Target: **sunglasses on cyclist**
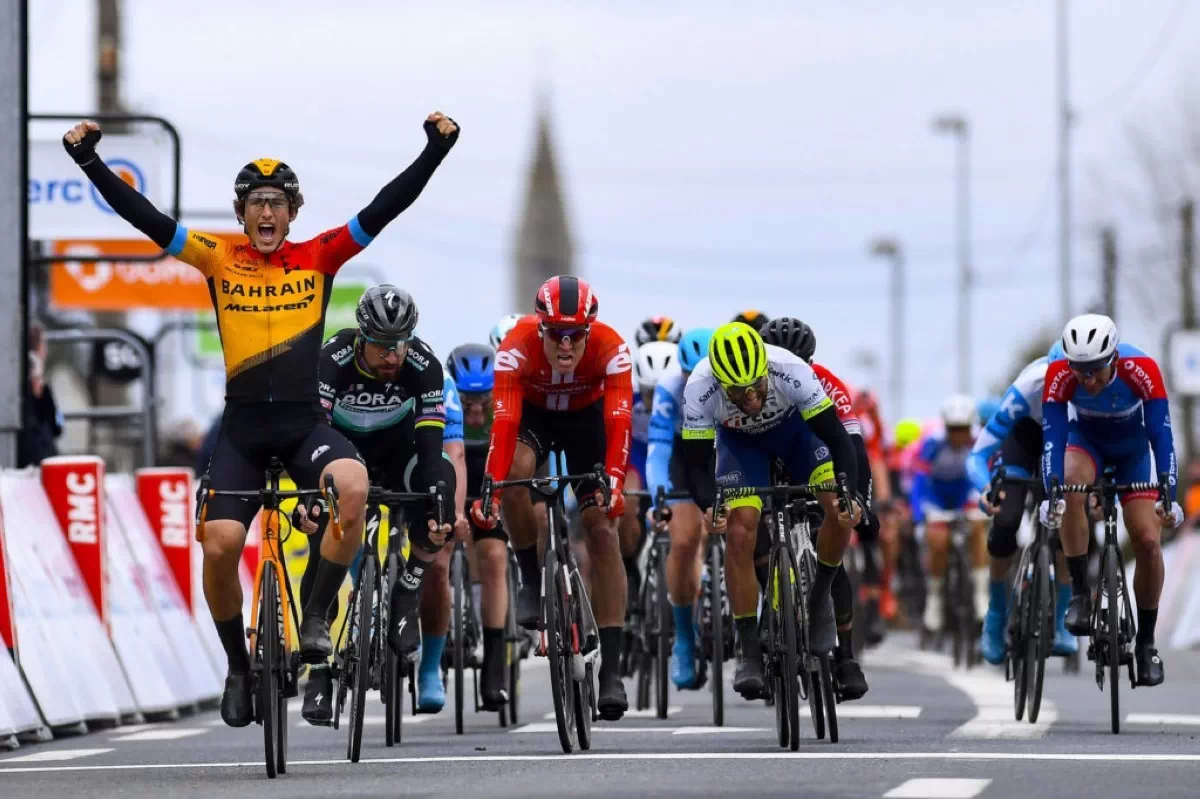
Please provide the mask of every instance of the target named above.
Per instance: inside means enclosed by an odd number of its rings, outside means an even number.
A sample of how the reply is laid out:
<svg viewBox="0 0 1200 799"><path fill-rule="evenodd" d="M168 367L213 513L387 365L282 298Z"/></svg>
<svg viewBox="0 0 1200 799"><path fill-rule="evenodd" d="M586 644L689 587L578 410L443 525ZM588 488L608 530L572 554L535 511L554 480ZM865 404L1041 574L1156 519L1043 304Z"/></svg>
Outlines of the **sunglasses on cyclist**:
<svg viewBox="0 0 1200 799"><path fill-rule="evenodd" d="M375 339L367 336L363 336L364 341L381 350L381 354L385 356L393 354L400 355L402 351L406 350L411 340L411 337L400 340L385 340Z"/></svg>
<svg viewBox="0 0 1200 799"><path fill-rule="evenodd" d="M285 196L275 195L266 196L260 195L250 195L246 201L248 206L254 208L262 208L268 204L274 210L283 210L288 208L289 202Z"/></svg>
<svg viewBox="0 0 1200 799"><path fill-rule="evenodd" d="M725 391L729 399L736 404L740 404L744 402L752 395L756 397L760 397L765 395L767 386L767 379L765 375L748 386L726 386Z"/></svg>
<svg viewBox="0 0 1200 799"><path fill-rule="evenodd" d="M548 337L557 345L565 341L571 344L586 336L589 329L587 326L570 327L553 327L542 325L538 328L543 336Z"/></svg>
<svg viewBox="0 0 1200 799"><path fill-rule="evenodd" d="M1069 367L1076 377L1083 380L1090 379L1113 364L1114 360L1111 358L1098 364L1070 364Z"/></svg>

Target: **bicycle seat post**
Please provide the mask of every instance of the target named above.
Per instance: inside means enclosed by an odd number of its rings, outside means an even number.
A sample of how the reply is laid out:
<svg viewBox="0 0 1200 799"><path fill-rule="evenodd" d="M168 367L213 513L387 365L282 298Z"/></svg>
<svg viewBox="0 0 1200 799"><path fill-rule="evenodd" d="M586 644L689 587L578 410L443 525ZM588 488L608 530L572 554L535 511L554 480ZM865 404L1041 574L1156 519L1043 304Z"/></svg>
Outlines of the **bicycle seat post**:
<svg viewBox="0 0 1200 799"><path fill-rule="evenodd" d="M277 509L279 500L277 495L280 488L282 474L284 470L282 462L277 457L272 457L269 462L266 471L266 481L268 489L268 493L264 501L264 506L271 510Z"/></svg>

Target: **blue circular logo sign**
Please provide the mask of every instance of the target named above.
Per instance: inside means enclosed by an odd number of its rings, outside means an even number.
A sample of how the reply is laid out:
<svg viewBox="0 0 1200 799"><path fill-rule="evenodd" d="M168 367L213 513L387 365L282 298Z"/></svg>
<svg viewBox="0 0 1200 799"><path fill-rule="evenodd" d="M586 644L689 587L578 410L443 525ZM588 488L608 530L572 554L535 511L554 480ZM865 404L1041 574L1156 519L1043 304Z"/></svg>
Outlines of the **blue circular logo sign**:
<svg viewBox="0 0 1200 799"><path fill-rule="evenodd" d="M140 193L144 194L146 189L146 182L144 174L138 166L129 160L117 158L105 162L116 175ZM109 214L116 213L98 191L94 185L89 184L92 198L99 209Z"/></svg>

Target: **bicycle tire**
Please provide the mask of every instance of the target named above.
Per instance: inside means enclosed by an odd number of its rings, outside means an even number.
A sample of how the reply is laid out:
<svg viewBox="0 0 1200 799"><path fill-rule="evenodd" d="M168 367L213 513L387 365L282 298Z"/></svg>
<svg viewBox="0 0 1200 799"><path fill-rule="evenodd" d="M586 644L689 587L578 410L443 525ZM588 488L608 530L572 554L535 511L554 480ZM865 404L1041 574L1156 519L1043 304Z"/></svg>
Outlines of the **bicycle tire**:
<svg viewBox="0 0 1200 799"><path fill-rule="evenodd" d="M464 729L465 679L465 611L467 587L465 583L465 552L459 543L454 548L451 558L450 573L453 612L452 621L453 641L452 660L455 688L455 732L462 736Z"/></svg>
<svg viewBox="0 0 1200 799"><path fill-rule="evenodd" d="M557 554L551 549L547 549L543 571L545 601L543 611L547 653L550 667L550 679L556 723L560 744L564 753L569 754L573 752L577 742L574 718L573 678L571 673L569 629L565 629L565 610L563 600L564 594Z"/></svg>
<svg viewBox="0 0 1200 799"><path fill-rule="evenodd" d="M1020 559L1014 582L1012 602L1012 612L1016 620L1010 627L1011 632L1008 653L1009 661L1014 683L1014 714L1016 722L1023 720L1028 698L1028 687L1026 665L1027 640L1030 615L1029 586L1026 576L1028 570L1027 551Z"/></svg>
<svg viewBox="0 0 1200 799"><path fill-rule="evenodd" d="M1029 723L1035 724L1039 715L1044 683L1045 663L1052 645L1053 623L1051 607L1049 549L1043 546L1038 548L1034 564L1033 599L1031 606L1031 634L1026 645L1026 666L1030 674L1029 693L1027 712Z"/></svg>
<svg viewBox="0 0 1200 799"><path fill-rule="evenodd" d="M269 560L262 565L257 631L257 645L261 652L259 665L258 698L264 737L266 774L271 779L276 778L278 771L278 760L279 698L281 694L278 678L279 652L279 615L281 611L275 565Z"/></svg>
<svg viewBox="0 0 1200 799"><path fill-rule="evenodd" d="M800 632L799 639L801 643L800 650L802 654L799 685L799 696L808 703L815 737L820 740L825 738L825 718L819 680L817 674L806 667L809 655L808 635L809 621L806 601L802 601L797 608ZM807 597L815 578L815 562L812 556L806 553L800 555L800 596Z"/></svg>
<svg viewBox="0 0 1200 799"><path fill-rule="evenodd" d="M831 659L828 655L819 656L820 690L826 718L826 724L830 743L837 743L839 739L839 732L836 706L837 702L833 684ZM817 693L815 685L812 690Z"/></svg>
<svg viewBox="0 0 1200 799"><path fill-rule="evenodd" d="M520 632L517 627L514 607L519 587L517 583L518 568L514 556L510 554L508 572L508 608L506 616L506 631L507 645L506 650L508 661L507 675L508 689L508 701L503 711L512 725L519 724L519 699L521 663Z"/></svg>
<svg viewBox="0 0 1200 799"><path fill-rule="evenodd" d="M347 756L350 762L358 762L360 757L362 734L364 723L367 686L370 678L370 659L374 571L373 558L364 558L360 569L358 585L355 590L355 601L351 611L356 615L350 638L350 647L353 653L350 693L350 721L348 735Z"/></svg>
<svg viewBox="0 0 1200 799"><path fill-rule="evenodd" d="M657 609L656 661L655 665L656 689L656 717L660 719L668 718L669 702L669 667L673 620L668 591L666 576L666 554L665 546L660 548L656 566L656 581L655 602Z"/></svg>
<svg viewBox="0 0 1200 799"><path fill-rule="evenodd" d="M1104 577L1108 606L1106 610L1107 616L1108 657L1111 730L1113 734L1119 734L1120 730L1119 676L1121 661L1120 632L1120 586L1117 575L1117 560L1119 553L1114 545L1106 545L1105 550Z"/></svg>
<svg viewBox="0 0 1200 799"><path fill-rule="evenodd" d="M277 759L277 773L282 774L286 773L287 764L288 730L288 698L281 694L278 700L279 735L277 737L276 755Z"/></svg>
<svg viewBox="0 0 1200 799"><path fill-rule="evenodd" d="M400 660L386 642L386 625L383 645L384 659L383 701L385 705L385 745L391 747L401 742L402 736L403 702L403 674ZM400 562L396 553L388 553L386 565L386 592L381 601L381 615L390 602L391 591L397 577Z"/></svg>
<svg viewBox="0 0 1200 799"><path fill-rule="evenodd" d="M866 608L862 601L862 571L860 563L862 556L862 549L857 545L848 548L843 559L844 568L851 587L852 597L852 617L853 622L850 632L853 651L860 653L866 650L867 613Z"/></svg>
<svg viewBox="0 0 1200 799"><path fill-rule="evenodd" d="M776 642L781 635L781 620L775 599L774 582L776 554L769 555L767 593L764 597L762 613L767 629L766 647L763 653L764 665L764 692L769 696L767 704L774 706L777 737L777 743L782 748L788 747L790 739L785 693L780 675L781 668L778 662Z"/></svg>
<svg viewBox="0 0 1200 799"><path fill-rule="evenodd" d="M779 614L782 625L780 663L782 694L786 699L789 734L789 745L792 751L797 751L799 747L799 688L798 683L800 666L799 655L800 651L797 638L798 624L796 580L797 572L788 549L782 548L774 576L778 583Z"/></svg>
<svg viewBox="0 0 1200 799"><path fill-rule="evenodd" d="M589 751L592 743L592 728L595 686L593 664L589 663L585 666L583 680L574 680L573 697L575 705L575 719L578 744L581 751ZM572 623L579 632L581 643L585 635L586 628L582 604L585 589L577 570L573 570L571 598L570 602Z"/></svg>
<svg viewBox="0 0 1200 799"><path fill-rule="evenodd" d="M720 727L724 725L723 674L723 666L725 654L724 601L723 582L724 578L721 551L718 543L712 540L709 547L709 572L708 591L709 615L711 620L709 657L713 719L714 726Z"/></svg>

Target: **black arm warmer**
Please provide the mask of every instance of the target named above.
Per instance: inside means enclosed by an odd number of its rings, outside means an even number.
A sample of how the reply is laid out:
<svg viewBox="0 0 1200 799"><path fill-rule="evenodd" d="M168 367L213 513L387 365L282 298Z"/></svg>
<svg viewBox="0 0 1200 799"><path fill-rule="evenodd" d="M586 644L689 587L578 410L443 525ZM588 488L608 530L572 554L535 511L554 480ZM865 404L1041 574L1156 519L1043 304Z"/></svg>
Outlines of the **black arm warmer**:
<svg viewBox="0 0 1200 799"><path fill-rule="evenodd" d="M834 405L829 407L807 420L808 427L830 448L835 472L845 474L848 488L850 492L858 494L858 473L857 460L853 443L838 417Z"/></svg>
<svg viewBox="0 0 1200 799"><path fill-rule="evenodd" d="M428 425L415 429L414 434L414 442L417 460L412 487L412 491L425 491L432 487L440 480L446 481L447 472L442 466L443 427ZM449 521L453 522L453 496L455 484L452 464L448 471L450 478L446 485L447 507L452 509L450 515L445 518Z"/></svg>
<svg viewBox="0 0 1200 799"><path fill-rule="evenodd" d="M692 498L703 511L713 506L715 499L715 486L713 462L714 444L711 439L686 439L682 440L686 489Z"/></svg>
<svg viewBox="0 0 1200 799"><path fill-rule="evenodd" d="M168 247L175 235L177 222L157 209L141 194L122 180L99 158L94 158L83 170L100 193L117 214L151 239L155 244L164 249Z"/></svg>
<svg viewBox="0 0 1200 799"><path fill-rule="evenodd" d="M378 235L384 227L410 206L419 196L448 151L430 142L412 164L383 188L370 203L358 215L358 222L364 232L373 237Z"/></svg>

